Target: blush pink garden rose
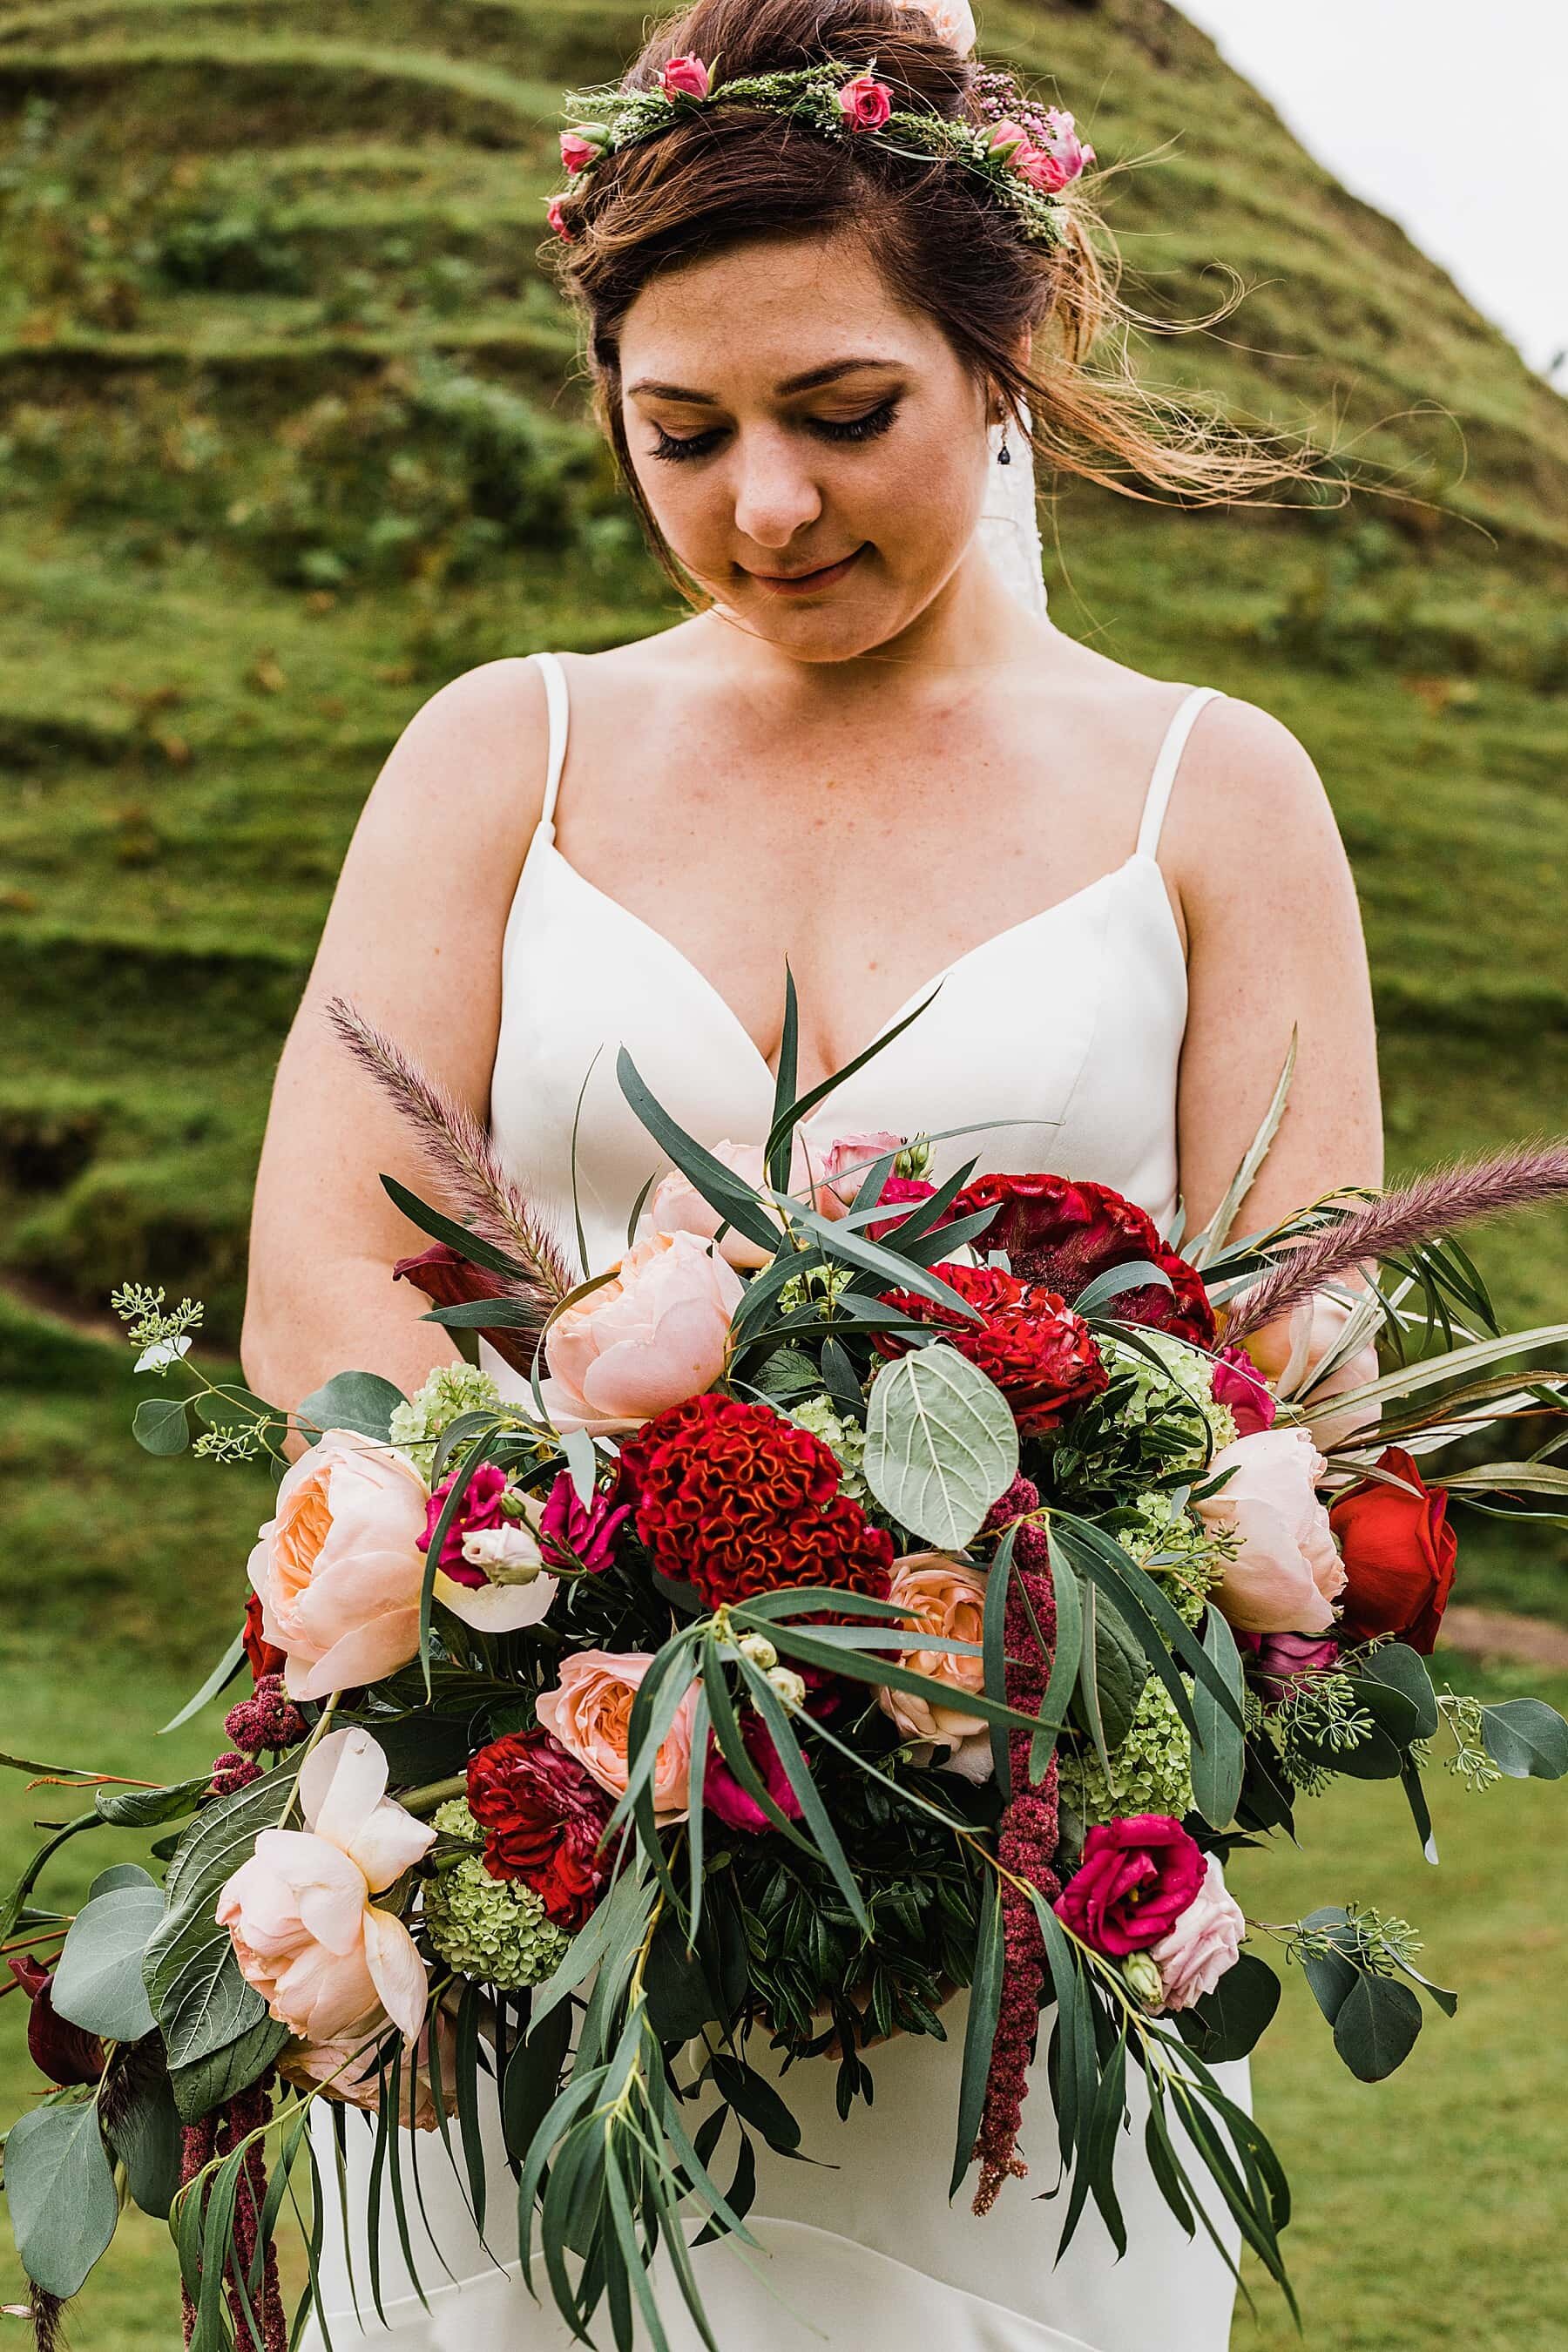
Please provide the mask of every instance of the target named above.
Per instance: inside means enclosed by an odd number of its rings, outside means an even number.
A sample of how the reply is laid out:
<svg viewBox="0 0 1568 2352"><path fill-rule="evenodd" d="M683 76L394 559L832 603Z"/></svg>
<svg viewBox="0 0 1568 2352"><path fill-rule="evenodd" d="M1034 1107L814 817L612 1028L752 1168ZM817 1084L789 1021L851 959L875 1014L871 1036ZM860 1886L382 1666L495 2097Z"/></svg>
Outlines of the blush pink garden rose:
<svg viewBox="0 0 1568 2352"><path fill-rule="evenodd" d="M891 92L888 86L879 81L870 73L861 73L841 86L837 93L838 107L851 131L858 132L874 131L882 128L889 118L892 109Z"/></svg>
<svg viewBox="0 0 1568 2352"><path fill-rule="evenodd" d="M1278 1425L1238 1439L1215 1455L1209 1475L1231 1475L1221 1490L1193 1504L1206 1528L1236 1538L1237 1554L1225 1562L1215 1599L1230 1625L1247 1633L1325 1633L1334 1622L1333 1603L1347 1580L1325 1507L1314 1489L1328 1465L1304 1429Z"/></svg>
<svg viewBox="0 0 1568 2352"><path fill-rule="evenodd" d="M1203 1885L1167 1934L1149 1948L1149 1956L1161 1969L1164 2010L1173 2012L1186 2010L1212 1991L1234 1964L1246 1932L1246 1917L1226 1886L1219 1856L1208 1853Z"/></svg>
<svg viewBox="0 0 1568 2352"><path fill-rule="evenodd" d="M417 1545L426 1522L427 1489L416 1466L399 1451L351 1431L329 1430L291 1465L279 1486L274 1517L262 1525L247 1564L250 1581L261 1602L263 1639L286 1654L285 1683L291 1699L313 1699L382 1678L417 1654L424 1562Z"/></svg>
<svg viewBox="0 0 1568 2352"><path fill-rule="evenodd" d="M899 1663L940 1683L954 1695L949 1703L887 1685L877 1690L878 1702L904 1737L947 1751L942 1764L975 1781L986 1778L993 1769L989 1737L984 1719L964 1707L964 1696L983 1689L984 1664L981 1656L916 1648L900 1654ZM887 1599L901 1611L911 1629L941 1638L977 1642L982 1638L986 1575L984 1570L935 1551L907 1555L894 1561Z"/></svg>
<svg viewBox="0 0 1568 2352"><path fill-rule="evenodd" d="M353 1727L329 1735L309 1754L300 1770L299 1794L303 1830L267 1829L258 1834L253 1854L226 1880L216 1899L216 1920L229 1931L239 1972L263 1995L271 2016L310 2044L326 2044L373 2032L379 2020L389 2019L408 2041L418 2033L425 2015L428 1976L403 1920L373 1904L372 1896L387 1889L427 1851L437 1832L385 1796L389 1768L384 1750L364 1730Z"/></svg>
<svg viewBox="0 0 1568 2352"><path fill-rule="evenodd" d="M1297 1306L1282 1328L1267 1325L1246 1339L1245 1351L1272 1386L1286 1399L1295 1398L1337 1344L1353 1310L1352 1303L1331 1292L1320 1291ZM1311 1407L1377 1380L1379 1369L1375 1341L1370 1339L1300 1400L1304 1407ZM1325 1450L1364 1432L1375 1431L1381 1414L1375 1402L1315 1418L1310 1427L1313 1440Z"/></svg>
<svg viewBox="0 0 1568 2352"><path fill-rule="evenodd" d="M730 1323L744 1292L739 1276L700 1235L682 1231L650 1234L621 1257L614 1277L560 1315L544 1342L549 1376L541 1384L546 1412L558 1432L583 1428L595 1433L626 1431L710 1388L723 1370Z"/></svg>
<svg viewBox="0 0 1568 2352"><path fill-rule="evenodd" d="M679 1171L672 1171L660 1180L650 1199L647 1213L649 1229L655 1234L691 1233L705 1242L714 1242L726 1263L738 1269L757 1269L768 1263L770 1253L731 1225L720 1237L721 1213ZM808 1192L813 1206L822 1214L837 1222L847 1209L826 1174L827 1150L814 1140L797 1134L793 1144L789 1189L805 1199ZM763 1146L724 1139L710 1147L711 1156L759 1193L765 1181ZM784 1215L769 1202L759 1198L758 1209L783 1232Z"/></svg>
<svg viewBox="0 0 1568 2352"><path fill-rule="evenodd" d="M710 68L699 58L689 53L670 59L660 71L658 83L664 95L669 98L686 97L700 100L707 96L710 84Z"/></svg>
<svg viewBox="0 0 1568 2352"><path fill-rule="evenodd" d="M588 1650L563 1658L556 1687L541 1693L537 1704L538 1723L603 1787L618 1797L626 1787L629 1719L637 1689L652 1661L651 1654ZM662 1822L683 1818L688 1811L692 1725L697 1686L691 1684L658 1752L652 1784L654 1811Z"/></svg>

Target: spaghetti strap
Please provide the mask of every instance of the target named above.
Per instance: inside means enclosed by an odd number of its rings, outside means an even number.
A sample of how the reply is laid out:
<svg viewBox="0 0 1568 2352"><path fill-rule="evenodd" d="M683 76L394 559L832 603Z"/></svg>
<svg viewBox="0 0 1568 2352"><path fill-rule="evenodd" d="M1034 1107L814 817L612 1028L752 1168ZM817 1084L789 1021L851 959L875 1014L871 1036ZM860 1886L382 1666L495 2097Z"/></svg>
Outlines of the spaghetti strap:
<svg viewBox="0 0 1568 2352"><path fill-rule="evenodd" d="M554 811L566 753L569 719L569 699L564 670L556 653L542 651L531 656L541 670L545 684L549 729L546 784L536 834L552 842L554 836Z"/></svg>
<svg viewBox="0 0 1568 2352"><path fill-rule="evenodd" d="M1193 688L1173 713L1161 745L1148 787L1134 855L1155 857L1162 826L1187 735L1201 709L1207 700L1220 696L1221 690L1212 687Z"/></svg>

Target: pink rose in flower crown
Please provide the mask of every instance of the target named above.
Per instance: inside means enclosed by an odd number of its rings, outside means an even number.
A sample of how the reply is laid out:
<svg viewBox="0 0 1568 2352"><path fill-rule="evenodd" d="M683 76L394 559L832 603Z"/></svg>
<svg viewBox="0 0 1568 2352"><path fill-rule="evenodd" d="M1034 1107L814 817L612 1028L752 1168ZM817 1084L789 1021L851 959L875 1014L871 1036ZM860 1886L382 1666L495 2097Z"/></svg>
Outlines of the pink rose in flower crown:
<svg viewBox="0 0 1568 2352"><path fill-rule="evenodd" d="M731 1224L721 1236L721 1214L679 1171L672 1171L660 1180L649 1201L647 1216L653 1234L691 1233L706 1242L715 1242L722 1259L737 1269L756 1269L767 1264L771 1254ZM792 1147L789 1190L810 1203L819 1213L836 1221L844 1215L847 1205L825 1177L826 1156L820 1147L797 1133ZM710 1155L760 1196L766 1181L763 1146L723 1139L710 1148ZM764 1199L758 1198L758 1211L783 1233L784 1214Z"/></svg>
<svg viewBox="0 0 1568 2352"><path fill-rule="evenodd" d="M667 98L703 99L708 95L710 85L710 68L699 57L689 53L671 59L661 69L658 78L659 89Z"/></svg>
<svg viewBox="0 0 1568 2352"><path fill-rule="evenodd" d="M986 135L986 144L993 154L1004 159L1016 158L1021 151L1029 150L1033 144L1024 126L1008 117L993 125Z"/></svg>
<svg viewBox="0 0 1568 2352"><path fill-rule="evenodd" d="M1204 1882L1167 1934L1148 1948L1150 1956L1160 1969L1163 1990L1163 2008L1171 2013L1186 2010L1212 1991L1234 1964L1246 1932L1246 1917L1226 1886L1219 1856L1211 1853L1206 1857Z"/></svg>
<svg viewBox="0 0 1568 2352"><path fill-rule="evenodd" d="M1173 1817L1139 1814L1092 1825L1086 1833L1081 1863L1053 1906L1062 1920L1089 1948L1113 1958L1148 1948L1170 1932L1196 1895L1205 1877L1203 1850Z"/></svg>
<svg viewBox="0 0 1568 2352"><path fill-rule="evenodd" d="M356 1433L330 1429L289 1467L278 1488L274 1516L262 1525L247 1564L250 1582L261 1601L263 1640L284 1654L286 1687L294 1700L323 1698L336 1690L378 1681L416 1656L419 1644L419 1608L425 1565L418 1546L426 1519L427 1488L416 1467L402 1452Z"/></svg>
<svg viewBox="0 0 1568 2352"><path fill-rule="evenodd" d="M1208 1476L1230 1475L1217 1493L1194 1498L1193 1507L1207 1529L1236 1540L1237 1555L1224 1561L1215 1599L1230 1624L1245 1632L1323 1633L1335 1622L1332 1604L1347 1580L1326 1509L1314 1490L1328 1465L1304 1428L1279 1425L1238 1439L1215 1455Z"/></svg>
<svg viewBox="0 0 1568 2352"><path fill-rule="evenodd" d="M886 125L892 110L891 90L868 73L862 73L843 85L837 92L838 107L851 131L858 132L874 131Z"/></svg>
<svg viewBox="0 0 1568 2352"><path fill-rule="evenodd" d="M942 1685L953 1696L945 1702L889 1685L877 1689L878 1703L906 1738L930 1743L946 1752L940 1761L973 1780L984 1779L991 1768L990 1744L984 1720L965 1706L964 1699L984 1688L984 1661L980 1655L916 1648L899 1654L898 1663ZM938 1551L909 1554L894 1561L888 1595L912 1631L938 1637L978 1643L982 1639L986 1572Z"/></svg>
<svg viewBox="0 0 1568 2352"><path fill-rule="evenodd" d="M216 1904L216 1921L228 1929L239 1971L265 1998L270 2014L298 2036L315 2043L336 2042L352 2032L369 2033L385 2018L408 2040L418 2033L425 2013L428 1980L425 1965L403 1920L372 1903L430 1848L437 1832L387 1797L388 1759L369 1734L354 1727L328 1735L307 1757L300 1773L299 1794L303 1830L265 1829L258 1834L253 1854L224 1883Z"/></svg>
<svg viewBox="0 0 1568 2352"><path fill-rule="evenodd" d="M731 1320L744 1293L736 1272L696 1234L655 1232L623 1255L613 1277L560 1315L546 1338L544 1352L549 1376L541 1383L545 1410L558 1431L624 1432L710 1388L723 1370Z"/></svg>
<svg viewBox="0 0 1568 2352"><path fill-rule="evenodd" d="M1263 1378L1241 1346L1230 1346L1220 1350L1212 1369L1211 1398L1229 1409L1240 1437L1271 1427L1277 1417L1277 1404Z"/></svg>
<svg viewBox="0 0 1568 2352"><path fill-rule="evenodd" d="M602 126L589 125L564 131L560 137L560 152L563 164L569 173L576 174L597 159L606 140Z"/></svg>
<svg viewBox="0 0 1568 2352"><path fill-rule="evenodd" d="M569 1655L561 1662L558 1685L540 1694L537 1704L538 1723L604 1788L618 1797L627 1786L629 1720L637 1689L652 1661L651 1654L589 1650ZM654 1811L662 1822L683 1818L688 1811L689 1762L697 1685L690 1685L658 1751L652 1783Z"/></svg>
<svg viewBox="0 0 1568 2352"><path fill-rule="evenodd" d="M575 241L574 234L568 225L565 216L562 198L556 194L550 198L546 207L547 219L550 226L563 241Z"/></svg>
<svg viewBox="0 0 1568 2352"><path fill-rule="evenodd" d="M1043 117L1048 135L1038 143L1026 145L1014 152L1014 166L1030 184L1045 193L1056 193L1077 177L1096 160L1094 148L1079 141L1072 114L1058 109L1047 109Z"/></svg>

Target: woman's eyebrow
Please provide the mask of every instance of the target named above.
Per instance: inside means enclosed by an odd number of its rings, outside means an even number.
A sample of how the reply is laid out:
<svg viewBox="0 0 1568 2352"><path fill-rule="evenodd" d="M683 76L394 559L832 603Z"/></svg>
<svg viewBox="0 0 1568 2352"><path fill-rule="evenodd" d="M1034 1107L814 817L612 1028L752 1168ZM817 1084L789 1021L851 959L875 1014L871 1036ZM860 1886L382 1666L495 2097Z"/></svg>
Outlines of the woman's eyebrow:
<svg viewBox="0 0 1568 2352"><path fill-rule="evenodd" d="M774 387L775 395L784 396L825 386L854 372L865 369L895 367L898 362L877 355L862 355L845 359L782 380ZM646 395L690 405L719 406L717 394L647 378L627 387L629 396Z"/></svg>

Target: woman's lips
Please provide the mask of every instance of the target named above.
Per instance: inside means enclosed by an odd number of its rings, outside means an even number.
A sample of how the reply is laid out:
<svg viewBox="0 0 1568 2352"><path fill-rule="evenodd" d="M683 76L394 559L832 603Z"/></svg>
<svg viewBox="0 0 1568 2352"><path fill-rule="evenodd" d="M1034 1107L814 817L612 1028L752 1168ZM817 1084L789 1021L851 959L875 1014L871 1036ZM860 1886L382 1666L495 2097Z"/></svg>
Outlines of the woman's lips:
<svg viewBox="0 0 1568 2352"><path fill-rule="evenodd" d="M749 575L768 593L786 596L808 595L830 587L845 577L865 551L866 542L847 556L829 565L794 574L773 574L752 570Z"/></svg>

